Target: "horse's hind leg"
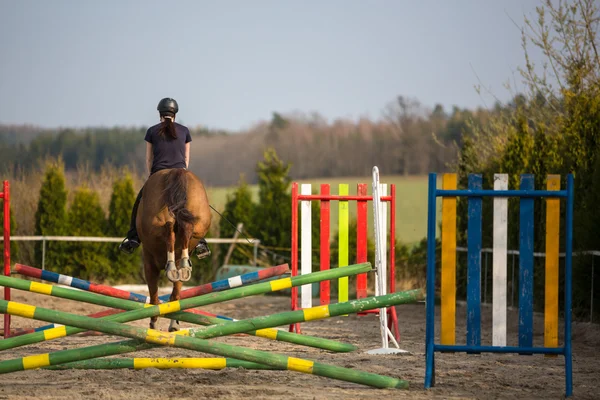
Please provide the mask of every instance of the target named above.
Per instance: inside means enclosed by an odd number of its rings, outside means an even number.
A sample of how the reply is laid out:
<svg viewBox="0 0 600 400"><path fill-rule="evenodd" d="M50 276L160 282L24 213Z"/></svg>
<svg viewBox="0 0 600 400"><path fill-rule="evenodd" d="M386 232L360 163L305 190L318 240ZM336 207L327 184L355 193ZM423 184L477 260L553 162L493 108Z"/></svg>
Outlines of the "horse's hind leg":
<svg viewBox="0 0 600 400"><path fill-rule="evenodd" d="M158 292L158 281L159 275L154 267L148 263L149 262L144 261L144 265L145 275L149 291L150 301L151 305L159 305ZM152 329L156 329L156 323L159 317L155 316L151 317L150 328Z"/></svg>
<svg viewBox="0 0 600 400"><path fill-rule="evenodd" d="M178 281L173 283L173 289L172 293L170 297L170 301L176 301L180 300L180 293L182 285L182 282ZM179 321L172 319L169 326L169 332L177 331L180 329L176 326L179 324Z"/></svg>
<svg viewBox="0 0 600 400"><path fill-rule="evenodd" d="M181 224L179 230L179 234L182 244L182 251L180 263L180 268L179 272L181 281L189 281L191 277L192 267L191 261L189 255L189 244L193 231L193 225L188 223L186 224Z"/></svg>
<svg viewBox="0 0 600 400"><path fill-rule="evenodd" d="M167 278L172 282L176 282L180 280L180 275L175 263L175 234L172 221L165 224L165 232L167 247L167 262L165 268Z"/></svg>
<svg viewBox="0 0 600 400"><path fill-rule="evenodd" d="M188 252L189 240L192 233L192 228L190 224L183 224L179 228L179 236L182 243L182 250L179 273L179 281L173 283L173 290L169 301L176 301L180 299L180 293L182 285L182 281L188 281L191 277L191 264ZM178 325L179 321L171 320L169 328L169 332L171 332L179 330Z"/></svg>

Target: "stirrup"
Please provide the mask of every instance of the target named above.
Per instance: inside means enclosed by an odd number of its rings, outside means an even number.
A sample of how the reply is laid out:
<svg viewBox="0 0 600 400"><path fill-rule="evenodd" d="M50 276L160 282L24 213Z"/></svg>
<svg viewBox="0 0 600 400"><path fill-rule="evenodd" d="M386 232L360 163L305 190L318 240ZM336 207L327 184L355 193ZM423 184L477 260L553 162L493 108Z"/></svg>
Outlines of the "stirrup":
<svg viewBox="0 0 600 400"><path fill-rule="evenodd" d="M140 244L137 240L133 239L125 238L121 244L119 246L119 250L126 254L132 254L140 245Z"/></svg>
<svg viewBox="0 0 600 400"><path fill-rule="evenodd" d="M198 259L202 259L210 256L211 255L211 251L208 246L208 245L204 239L203 239L199 241L194 250Z"/></svg>

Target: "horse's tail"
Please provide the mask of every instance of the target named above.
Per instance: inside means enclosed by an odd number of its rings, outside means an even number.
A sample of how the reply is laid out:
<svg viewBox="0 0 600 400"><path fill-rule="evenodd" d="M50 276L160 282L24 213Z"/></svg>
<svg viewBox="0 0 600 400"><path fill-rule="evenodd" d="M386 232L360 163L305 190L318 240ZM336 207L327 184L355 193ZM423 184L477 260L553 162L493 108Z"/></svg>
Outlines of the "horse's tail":
<svg viewBox="0 0 600 400"><path fill-rule="evenodd" d="M187 208L187 188L186 169L178 168L172 170L167 176L167 180L163 194L164 201L170 213L174 215L176 225L180 228L197 223L198 217L194 216Z"/></svg>

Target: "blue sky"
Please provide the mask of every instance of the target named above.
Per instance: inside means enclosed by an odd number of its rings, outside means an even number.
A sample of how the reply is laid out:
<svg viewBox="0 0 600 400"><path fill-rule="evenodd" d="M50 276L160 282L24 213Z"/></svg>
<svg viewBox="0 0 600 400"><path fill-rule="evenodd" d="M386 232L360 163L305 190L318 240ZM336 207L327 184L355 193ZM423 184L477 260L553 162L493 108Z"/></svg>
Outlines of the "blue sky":
<svg viewBox="0 0 600 400"><path fill-rule="evenodd" d="M45 127L70 126L148 126L157 120L156 105L162 97L174 97L180 104L179 121L192 126L200 125L233 130L244 129L259 121L269 119L272 112L318 112L330 120L337 118L381 117L384 107L398 95L412 96L428 107L440 102L448 110L453 105L464 107L493 106L494 99L488 95L481 96L473 89L479 80L504 102L512 95L502 86L507 80L519 79L516 69L524 64L519 30L510 19L522 25L524 13L532 17L540 2L531 0L423 0L362 0L252 0L189 1L87 0L20 1L0 0L0 123L41 125Z"/></svg>

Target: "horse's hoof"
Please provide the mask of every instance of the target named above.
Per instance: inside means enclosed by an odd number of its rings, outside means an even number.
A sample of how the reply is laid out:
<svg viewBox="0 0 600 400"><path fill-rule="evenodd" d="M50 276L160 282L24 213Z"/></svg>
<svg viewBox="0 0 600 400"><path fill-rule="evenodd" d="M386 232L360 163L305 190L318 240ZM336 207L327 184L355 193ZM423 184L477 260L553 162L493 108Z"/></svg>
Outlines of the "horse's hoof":
<svg viewBox="0 0 600 400"><path fill-rule="evenodd" d="M176 326L180 323L179 322L175 320L171 320L168 331L170 332L174 332L179 331L179 328Z"/></svg>
<svg viewBox="0 0 600 400"><path fill-rule="evenodd" d="M192 266L192 265L191 261L189 257L185 257L187 258L182 258L180 261L180 268L191 268Z"/></svg>
<svg viewBox="0 0 600 400"><path fill-rule="evenodd" d="M149 325L150 329L156 329L156 323L151 321Z"/></svg>
<svg viewBox="0 0 600 400"><path fill-rule="evenodd" d="M180 280L180 274L176 267L175 262L173 261L168 261L165 269L167 278L172 282L176 282Z"/></svg>
<svg viewBox="0 0 600 400"><path fill-rule="evenodd" d="M180 261L179 277L180 281L189 281L191 278L192 265L191 261L189 257L185 257L187 258L182 258Z"/></svg>
<svg viewBox="0 0 600 400"><path fill-rule="evenodd" d="M192 273L192 269L189 267L184 267L179 270L179 277L180 281L185 282L189 281L191 278Z"/></svg>

